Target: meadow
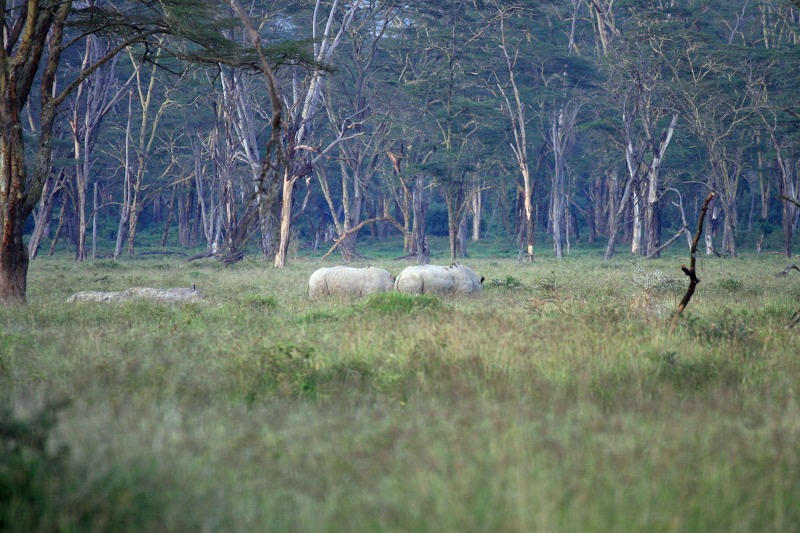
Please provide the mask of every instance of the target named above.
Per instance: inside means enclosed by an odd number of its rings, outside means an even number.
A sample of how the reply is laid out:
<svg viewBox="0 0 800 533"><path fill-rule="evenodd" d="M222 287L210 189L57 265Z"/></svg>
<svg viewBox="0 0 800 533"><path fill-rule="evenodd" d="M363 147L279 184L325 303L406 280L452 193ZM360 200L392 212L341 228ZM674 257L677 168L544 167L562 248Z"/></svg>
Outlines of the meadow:
<svg viewBox="0 0 800 533"><path fill-rule="evenodd" d="M680 252L649 261L623 256L603 264L601 250L591 250L556 261L542 248L534 264L518 264L515 251L494 257L478 246L464 263L486 278L482 297L413 297L389 293L358 300L308 301L307 276L322 265L312 252L302 253L283 270L252 256L228 268L211 259L189 262L170 255L76 263L66 255L31 262L28 306L0 309L0 531L504 531L508 532L641 531L800 531L800 326L785 327L800 305L800 274L774 275L796 260L768 254L698 260L699 289L673 330L670 316L686 287ZM146 302L66 304L66 297L79 290L120 290L135 286L188 287L195 283L207 301L179 306ZM393 260L396 248L367 249L364 261L397 273L410 262Z"/></svg>

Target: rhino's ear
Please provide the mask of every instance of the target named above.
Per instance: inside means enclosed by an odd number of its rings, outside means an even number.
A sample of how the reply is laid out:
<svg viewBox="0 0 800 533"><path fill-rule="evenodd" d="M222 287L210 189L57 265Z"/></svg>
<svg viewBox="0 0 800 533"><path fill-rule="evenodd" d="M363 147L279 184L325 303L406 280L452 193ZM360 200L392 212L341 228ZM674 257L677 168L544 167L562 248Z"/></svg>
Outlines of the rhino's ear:
<svg viewBox="0 0 800 533"><path fill-rule="evenodd" d="M482 276L481 275L480 282L482 285L483 283L485 279L485 278L486 277Z"/></svg>

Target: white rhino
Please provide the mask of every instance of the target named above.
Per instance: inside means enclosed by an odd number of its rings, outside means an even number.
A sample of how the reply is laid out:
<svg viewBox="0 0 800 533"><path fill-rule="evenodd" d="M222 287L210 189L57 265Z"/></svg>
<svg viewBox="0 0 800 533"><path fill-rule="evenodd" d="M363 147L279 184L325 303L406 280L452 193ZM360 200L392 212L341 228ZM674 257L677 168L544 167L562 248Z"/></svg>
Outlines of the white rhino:
<svg viewBox="0 0 800 533"><path fill-rule="evenodd" d="M395 282L395 289L400 292L414 294L453 294L458 293L479 294L482 289L483 278L478 278L474 271L465 266L455 263L449 266L430 265L412 266L405 268L398 276Z"/></svg>
<svg viewBox="0 0 800 533"><path fill-rule="evenodd" d="M331 296L338 296L361 297L371 293L390 291L394 289L394 278L386 269L369 266L365 268L357 268L340 266L317 269L310 277L308 283L309 298L316 299Z"/></svg>

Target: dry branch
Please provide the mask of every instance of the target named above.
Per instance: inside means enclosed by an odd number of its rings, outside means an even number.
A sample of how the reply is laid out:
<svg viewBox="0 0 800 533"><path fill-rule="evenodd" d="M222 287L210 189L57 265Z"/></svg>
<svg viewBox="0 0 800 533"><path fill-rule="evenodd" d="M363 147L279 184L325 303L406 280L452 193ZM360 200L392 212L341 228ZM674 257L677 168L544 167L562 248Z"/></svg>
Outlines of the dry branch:
<svg viewBox="0 0 800 533"><path fill-rule="evenodd" d="M668 247L674 242L682 235L686 232L687 228L684 226L671 238L668 241L646 256L646 259L650 259L656 256L662 251Z"/></svg>
<svg viewBox="0 0 800 533"><path fill-rule="evenodd" d="M800 268L796 265L791 265L786 267L783 271L776 274L776 277L786 277L792 270L796 270L800 273Z"/></svg>
<svg viewBox="0 0 800 533"><path fill-rule="evenodd" d="M690 264L688 268L683 264L680 269L689 277L690 282L686 292L679 304L673 319L672 329L674 329L678 316L681 314L688 304L694 293L697 285L700 281L696 274L696 253L699 240L702 234L704 221L710 203L714 198L716 193L710 192L705 201L699 217L698 228L693 240L690 252Z"/></svg>
<svg viewBox="0 0 800 533"><path fill-rule="evenodd" d="M786 201L800 207L800 200L783 195L779 195L778 198L784 201Z"/></svg>
<svg viewBox="0 0 800 533"><path fill-rule="evenodd" d="M358 231L366 225L378 222L383 222L387 221L391 223L402 232L407 237L409 233L399 222L389 215L383 215L385 216L376 217L362 221L357 225L340 235L335 241L332 247L320 259L320 261L324 260L334 252L344 241L346 237L353 233Z"/></svg>

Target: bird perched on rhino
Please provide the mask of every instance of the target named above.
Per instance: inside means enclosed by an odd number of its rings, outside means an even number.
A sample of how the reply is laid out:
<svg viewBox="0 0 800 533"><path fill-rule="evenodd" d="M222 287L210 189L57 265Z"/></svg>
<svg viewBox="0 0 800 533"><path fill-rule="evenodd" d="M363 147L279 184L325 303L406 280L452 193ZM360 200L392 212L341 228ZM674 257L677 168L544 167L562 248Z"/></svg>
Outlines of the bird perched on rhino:
<svg viewBox="0 0 800 533"><path fill-rule="evenodd" d="M398 292L413 294L454 294L458 293L475 294L480 294L484 277L479 279L473 270L456 262L449 266L429 265L411 266L404 269L398 276L395 282L395 288Z"/></svg>
<svg viewBox="0 0 800 533"><path fill-rule="evenodd" d="M370 293L390 291L394 289L394 277L385 269L369 266L365 268L338 266L317 269L310 277L308 283L308 291L310 299L317 299L331 296L362 297Z"/></svg>

